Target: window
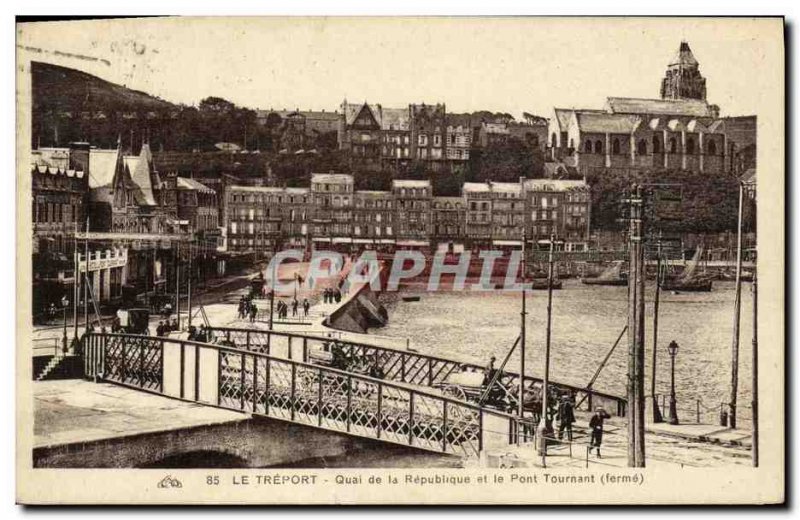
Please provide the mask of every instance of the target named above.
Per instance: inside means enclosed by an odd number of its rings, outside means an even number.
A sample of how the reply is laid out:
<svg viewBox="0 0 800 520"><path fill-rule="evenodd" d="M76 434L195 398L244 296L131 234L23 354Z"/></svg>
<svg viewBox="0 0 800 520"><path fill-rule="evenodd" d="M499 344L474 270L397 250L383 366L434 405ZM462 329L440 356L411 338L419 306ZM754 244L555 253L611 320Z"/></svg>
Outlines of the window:
<svg viewBox="0 0 800 520"><path fill-rule="evenodd" d="M689 137L686 141L686 153L689 154L694 154L695 152L695 144L693 138Z"/></svg>
<svg viewBox="0 0 800 520"><path fill-rule="evenodd" d="M620 154L620 143L618 138L614 138L612 144L612 153L615 154Z"/></svg>
<svg viewBox="0 0 800 520"><path fill-rule="evenodd" d="M669 141L669 153L673 153L673 154L677 152L677 144L676 140L673 136Z"/></svg>
<svg viewBox="0 0 800 520"><path fill-rule="evenodd" d="M557 145L557 135L556 133L552 133L551 138L551 145L552 147L556 147Z"/></svg>
<svg viewBox="0 0 800 520"><path fill-rule="evenodd" d="M659 137L657 136L653 136L652 143L652 147L654 155L655 154L661 153L661 141Z"/></svg>
<svg viewBox="0 0 800 520"><path fill-rule="evenodd" d="M647 144L645 140L641 139L638 143L637 148L637 152L639 155L643 155L647 154Z"/></svg>
<svg viewBox="0 0 800 520"><path fill-rule="evenodd" d="M597 154L603 153L603 145L602 141L598 140L595 143L595 153L599 153Z"/></svg>
<svg viewBox="0 0 800 520"><path fill-rule="evenodd" d="M591 153L592 151L592 141L587 139L585 143L585 152L587 153Z"/></svg>
<svg viewBox="0 0 800 520"><path fill-rule="evenodd" d="M710 155L716 155L717 151L716 150L716 145L714 141L715 140L709 140L707 146L707 153Z"/></svg>

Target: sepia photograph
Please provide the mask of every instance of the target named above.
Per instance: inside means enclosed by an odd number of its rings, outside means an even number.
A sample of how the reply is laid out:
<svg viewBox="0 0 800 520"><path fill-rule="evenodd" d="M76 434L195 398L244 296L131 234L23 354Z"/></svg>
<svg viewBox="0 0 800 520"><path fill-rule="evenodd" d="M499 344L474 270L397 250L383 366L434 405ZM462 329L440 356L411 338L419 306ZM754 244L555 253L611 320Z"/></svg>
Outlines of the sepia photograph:
<svg viewBox="0 0 800 520"><path fill-rule="evenodd" d="M784 500L784 22L782 18L290 17L163 17L40 21L19 18L16 24L17 375L17 500L22 503L472 503L778 503Z"/></svg>

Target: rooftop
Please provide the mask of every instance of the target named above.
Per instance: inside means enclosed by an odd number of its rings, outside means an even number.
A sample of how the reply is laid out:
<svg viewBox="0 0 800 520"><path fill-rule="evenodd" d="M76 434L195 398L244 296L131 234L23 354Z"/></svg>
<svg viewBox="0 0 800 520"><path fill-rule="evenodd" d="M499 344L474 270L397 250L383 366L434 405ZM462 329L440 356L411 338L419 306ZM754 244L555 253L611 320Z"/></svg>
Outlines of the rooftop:
<svg viewBox="0 0 800 520"><path fill-rule="evenodd" d="M191 178L179 177L177 179L177 188L180 190L187 190L198 191L202 193L207 193L212 194L216 191L195 180Z"/></svg>
<svg viewBox="0 0 800 520"><path fill-rule="evenodd" d="M711 107L706 101L691 99L659 99L616 97L608 97L606 105L608 112L618 114L642 114L665 115L675 115L699 117L713 117L714 114Z"/></svg>
<svg viewBox="0 0 800 520"><path fill-rule="evenodd" d="M426 188L431 186L431 182L428 180L422 180L400 179L396 179L392 181L392 187L413 188Z"/></svg>
<svg viewBox="0 0 800 520"><path fill-rule="evenodd" d="M588 133L617 133L628 134L636 130L642 119L635 115L619 114L612 114L592 112L576 112L578 128L583 132Z"/></svg>
<svg viewBox="0 0 800 520"><path fill-rule="evenodd" d="M576 189L587 189L588 186L584 180L568 180L546 179L528 179L524 181L524 186L526 191L566 191Z"/></svg>
<svg viewBox="0 0 800 520"><path fill-rule="evenodd" d="M349 174L333 173L312 173L311 182L314 183L337 183L352 184L354 181L353 176Z"/></svg>

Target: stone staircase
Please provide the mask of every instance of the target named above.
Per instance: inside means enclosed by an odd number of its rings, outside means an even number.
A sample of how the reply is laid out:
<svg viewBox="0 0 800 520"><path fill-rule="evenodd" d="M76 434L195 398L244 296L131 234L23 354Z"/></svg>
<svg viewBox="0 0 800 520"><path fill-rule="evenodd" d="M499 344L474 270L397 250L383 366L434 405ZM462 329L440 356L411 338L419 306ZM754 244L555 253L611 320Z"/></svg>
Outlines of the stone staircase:
<svg viewBox="0 0 800 520"><path fill-rule="evenodd" d="M33 381L39 381L65 379L74 379L83 377L83 365L81 356L68 355L64 356L39 356L34 358L33 367Z"/></svg>

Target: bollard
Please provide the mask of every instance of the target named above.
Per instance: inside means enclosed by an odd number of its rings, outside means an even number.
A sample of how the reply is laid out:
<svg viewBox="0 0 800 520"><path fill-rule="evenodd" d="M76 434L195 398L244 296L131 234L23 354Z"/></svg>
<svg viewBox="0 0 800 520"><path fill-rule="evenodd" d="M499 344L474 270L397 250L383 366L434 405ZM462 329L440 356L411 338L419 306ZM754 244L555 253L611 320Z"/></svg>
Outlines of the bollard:
<svg viewBox="0 0 800 520"><path fill-rule="evenodd" d="M720 426L725 427L729 426L728 425L728 414L726 410L721 406L720 409Z"/></svg>
<svg viewBox="0 0 800 520"><path fill-rule="evenodd" d="M696 420L697 424L700 424L700 399L697 399L696 402Z"/></svg>

